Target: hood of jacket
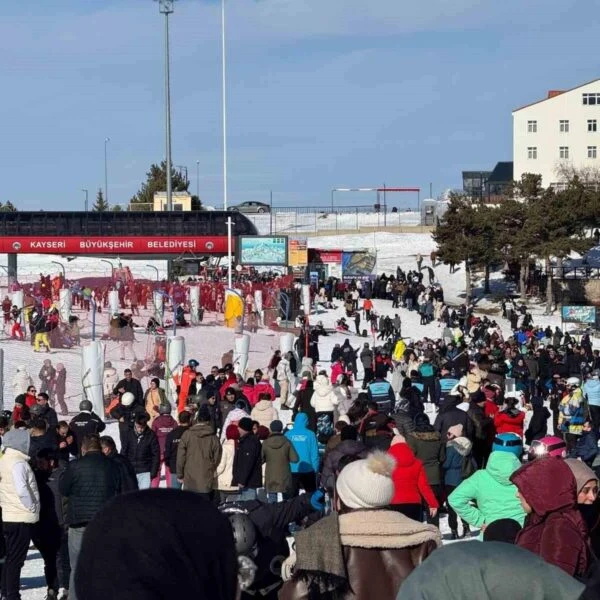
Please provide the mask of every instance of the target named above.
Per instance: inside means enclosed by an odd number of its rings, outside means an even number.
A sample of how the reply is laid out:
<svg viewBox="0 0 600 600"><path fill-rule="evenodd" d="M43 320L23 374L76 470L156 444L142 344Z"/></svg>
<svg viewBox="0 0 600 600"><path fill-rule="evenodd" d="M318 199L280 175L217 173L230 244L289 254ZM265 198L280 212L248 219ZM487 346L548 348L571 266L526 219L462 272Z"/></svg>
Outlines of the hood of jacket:
<svg viewBox="0 0 600 600"><path fill-rule="evenodd" d="M419 432L415 431L410 433L411 436L420 441L430 442L431 441L440 441L441 437L439 432L435 431Z"/></svg>
<svg viewBox="0 0 600 600"><path fill-rule="evenodd" d="M459 437L448 441L446 445L453 448L462 456L467 456L471 452L472 446L472 442L468 438L464 437Z"/></svg>
<svg viewBox="0 0 600 600"><path fill-rule="evenodd" d="M333 387L325 375L318 375L314 383L314 393L321 397L325 397L329 395L333 391Z"/></svg>
<svg viewBox="0 0 600 600"><path fill-rule="evenodd" d="M511 476L521 465L519 459L511 452L493 451L490 455L485 471L501 485L511 485Z"/></svg>
<svg viewBox="0 0 600 600"><path fill-rule="evenodd" d="M30 443L31 439L28 431L20 429L11 429L2 436L2 444L5 448L15 450L25 455L29 455Z"/></svg>
<svg viewBox="0 0 600 600"><path fill-rule="evenodd" d="M290 443L284 436L283 434L275 433L271 433L269 437L263 442L263 447L271 448L277 450L282 448Z"/></svg>
<svg viewBox="0 0 600 600"><path fill-rule="evenodd" d="M273 406L271 400L263 400L265 399L261 400L255 405L253 410L260 411L258 412L263 412L272 410Z"/></svg>
<svg viewBox="0 0 600 600"><path fill-rule="evenodd" d="M213 436L214 432L213 425L207 422L201 422L203 423L198 423L192 426L188 429L190 436L201 438L206 437Z"/></svg>
<svg viewBox="0 0 600 600"><path fill-rule="evenodd" d="M307 429L308 421L308 417L306 413L298 413L294 421L292 430L296 430Z"/></svg>
<svg viewBox="0 0 600 600"><path fill-rule="evenodd" d="M536 515L543 517L551 512L566 508L574 508L577 501L577 495L576 482L571 470L561 457L547 457L542 459L538 459L523 466L511 476L511 480L517 487Z"/></svg>
<svg viewBox="0 0 600 600"><path fill-rule="evenodd" d="M590 380L586 381L584 385L585 391L589 393L590 392L600 394L600 380L596 379L588 379Z"/></svg>
<svg viewBox="0 0 600 600"><path fill-rule="evenodd" d="M412 466L417 460L413 452L409 446L405 443L399 443L391 446L388 452L396 461L396 465L403 468Z"/></svg>

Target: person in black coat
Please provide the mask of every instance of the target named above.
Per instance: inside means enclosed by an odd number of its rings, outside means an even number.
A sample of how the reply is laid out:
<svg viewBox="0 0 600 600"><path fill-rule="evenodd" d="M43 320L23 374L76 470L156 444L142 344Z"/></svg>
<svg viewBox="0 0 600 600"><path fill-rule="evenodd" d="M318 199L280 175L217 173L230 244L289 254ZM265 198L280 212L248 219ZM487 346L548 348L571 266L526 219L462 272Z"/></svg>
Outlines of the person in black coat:
<svg viewBox="0 0 600 600"><path fill-rule="evenodd" d="M545 407L541 398L537 397L532 397L531 404L533 409L533 413L526 431L525 432L525 440L528 445L530 445L532 441L541 439L547 435L547 421L552 416L549 410Z"/></svg>
<svg viewBox="0 0 600 600"><path fill-rule="evenodd" d="M151 480L156 477L159 471L160 463L160 449L158 440L156 435L147 425L149 417L145 414L136 416L134 426L126 435L121 448L121 454L128 459L135 471L138 482L139 489L146 489L150 488Z"/></svg>
<svg viewBox="0 0 600 600"><path fill-rule="evenodd" d="M102 454L99 436L95 434L89 434L84 436L81 442L81 458L71 462L59 480L59 488L60 494L68 499L67 522L69 526L68 540L71 570L69 590L74 590L74 575L85 530L87 526L110 499L118 495L121 491L121 478L119 470L116 464Z"/></svg>
<svg viewBox="0 0 600 600"><path fill-rule="evenodd" d="M144 405L144 393L140 382L133 377L131 369L125 369L124 374L124 379L120 380L114 388L113 393L122 395L127 392L131 392L134 396L134 404L143 407Z"/></svg>
<svg viewBox="0 0 600 600"><path fill-rule="evenodd" d="M165 463L168 467L171 474L171 487L177 489L181 489L181 485L178 481L176 476L177 470L177 456L179 444L183 435L189 428L192 421L192 417L191 413L187 411L183 411L178 415L179 426L168 434L165 441L164 458Z"/></svg>
<svg viewBox="0 0 600 600"><path fill-rule="evenodd" d="M238 486L240 491L240 495L244 500L248 500L256 498L256 490L262 486L262 449L260 441L252 432L253 423L250 418L246 417L239 420L238 427L241 436L236 449L234 457L232 473L233 477L232 482L232 486Z"/></svg>
<svg viewBox="0 0 600 600"><path fill-rule="evenodd" d="M448 429L452 426L459 424L463 426L463 436L473 441L474 437L474 429L473 422L468 416L466 412L457 407L463 402L462 396L449 396L447 402L442 405L434 423L434 429L439 432L442 440L447 439L447 435Z"/></svg>
<svg viewBox="0 0 600 600"><path fill-rule="evenodd" d="M54 431L49 431L47 423L39 417L35 416L31 423L29 454L30 458L35 459L39 451L45 448L56 452L57 446Z"/></svg>
<svg viewBox="0 0 600 600"><path fill-rule="evenodd" d="M136 474L134 468L126 457L118 453L114 439L110 436L101 436L100 440L102 452L106 457L114 461L117 465L119 469L121 477L121 492L124 493L130 492L138 490L138 483Z"/></svg>
<svg viewBox="0 0 600 600"><path fill-rule="evenodd" d="M88 400L84 400L80 402L79 408L81 412L77 416L72 419L69 426L75 437L75 442L77 446L77 456L81 451L81 442L86 435L102 433L107 426L98 415L94 413L92 403Z"/></svg>
<svg viewBox="0 0 600 600"><path fill-rule="evenodd" d="M56 433L57 455L59 463L66 465L68 464L72 457L78 457L78 450L74 434L70 429L68 423L65 421L60 421L56 428Z"/></svg>
<svg viewBox="0 0 600 600"><path fill-rule="evenodd" d="M37 404L42 407L38 416L46 421L48 425L48 430L54 431L58 423L58 419L56 411L50 407L49 402L49 398L48 394L44 392L37 393Z"/></svg>

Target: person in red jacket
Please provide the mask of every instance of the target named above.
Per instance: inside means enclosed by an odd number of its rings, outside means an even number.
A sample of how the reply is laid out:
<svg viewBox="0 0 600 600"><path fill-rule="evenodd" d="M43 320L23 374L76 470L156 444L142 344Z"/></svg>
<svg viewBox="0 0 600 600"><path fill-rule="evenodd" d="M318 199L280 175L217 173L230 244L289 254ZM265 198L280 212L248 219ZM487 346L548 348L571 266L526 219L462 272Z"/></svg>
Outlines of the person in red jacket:
<svg viewBox="0 0 600 600"><path fill-rule="evenodd" d="M518 400L512 396L505 399L505 409L495 415L494 420L494 424L497 434L508 433L515 433L522 437L523 437L523 426L525 417L525 413L517 408Z"/></svg>
<svg viewBox="0 0 600 600"><path fill-rule="evenodd" d="M511 475L510 480L518 489L517 496L527 514L523 528L517 536L515 544L541 556L545 561L562 569L572 576L579 577L586 575L591 564L590 540L587 526L577 507L577 486L575 478L570 468L562 458L549 456L526 464Z"/></svg>
<svg viewBox="0 0 600 600"><path fill-rule="evenodd" d="M178 405L178 413L183 412L185 409L189 390L191 383L195 380L196 374L196 368L200 365L195 359L190 359L186 367L183 368L180 381L179 380Z"/></svg>
<svg viewBox="0 0 600 600"><path fill-rule="evenodd" d="M416 521L422 521L422 504L424 499L430 508L430 516L434 518L439 508L439 504L428 482L423 464L415 455L402 436L396 436L388 452L396 461L396 466L392 474L395 490L391 504L391 508Z"/></svg>

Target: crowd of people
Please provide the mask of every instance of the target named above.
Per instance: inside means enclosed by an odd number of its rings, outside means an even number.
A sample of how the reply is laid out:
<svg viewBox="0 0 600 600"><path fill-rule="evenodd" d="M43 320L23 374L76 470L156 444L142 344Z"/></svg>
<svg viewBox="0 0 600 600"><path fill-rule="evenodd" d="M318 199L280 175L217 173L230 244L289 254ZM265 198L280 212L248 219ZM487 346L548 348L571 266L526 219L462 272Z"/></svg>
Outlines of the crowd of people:
<svg viewBox="0 0 600 600"><path fill-rule="evenodd" d="M421 263L417 270L378 280L376 287L350 285L341 292L349 317L359 313L379 335L354 347L349 337L323 360L323 337L333 334L322 325L304 326L293 349L275 352L268 363L251 372L236 373L231 361L209 367L191 358L177 379L177 397L168 399L159 377L149 377L146 390L134 368L125 370L121 379L111 365L105 366L106 415L96 415L86 399L74 419L59 421L54 406L63 407L57 385L62 369L46 360L39 374L39 392L26 372L14 378L15 409L0 417L3 456L0 460L0 494L5 550L1 582L2 598L18 600L21 570L31 541L42 555L49 598L214 598L232 600L239 595L288 600L311 598L504 598L508 591L526 598L593 598L599 584L600 509L596 460L600 430L600 357L586 334L578 342L558 329L536 328L527 312L507 305L513 333L506 337L496 321L475 316L472 307L448 308L440 285L423 282ZM402 310L413 311L439 323L439 338L402 338ZM375 314L373 296L391 300L397 313L387 319ZM118 439L105 435L106 417L118 423ZM449 533L442 535L440 518L446 515ZM325 297L338 291L324 286ZM452 578L442 575L453 564Z"/></svg>

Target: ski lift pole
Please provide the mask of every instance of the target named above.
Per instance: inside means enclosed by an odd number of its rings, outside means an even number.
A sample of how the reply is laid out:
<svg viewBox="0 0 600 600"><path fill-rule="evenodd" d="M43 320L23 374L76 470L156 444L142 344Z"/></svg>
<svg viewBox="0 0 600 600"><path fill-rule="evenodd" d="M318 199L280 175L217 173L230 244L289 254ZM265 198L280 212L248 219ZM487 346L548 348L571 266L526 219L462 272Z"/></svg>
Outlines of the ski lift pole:
<svg viewBox="0 0 600 600"><path fill-rule="evenodd" d="M95 300L93 296L90 299L90 305L91 303L93 309L92 312L92 341L95 341L96 327L96 317L97 305Z"/></svg>
<svg viewBox="0 0 600 600"><path fill-rule="evenodd" d="M173 333L174 337L176 334L177 314L176 316L177 309L179 305L175 303L174 299L168 294L164 291L159 289L159 293L170 301L173 307Z"/></svg>

